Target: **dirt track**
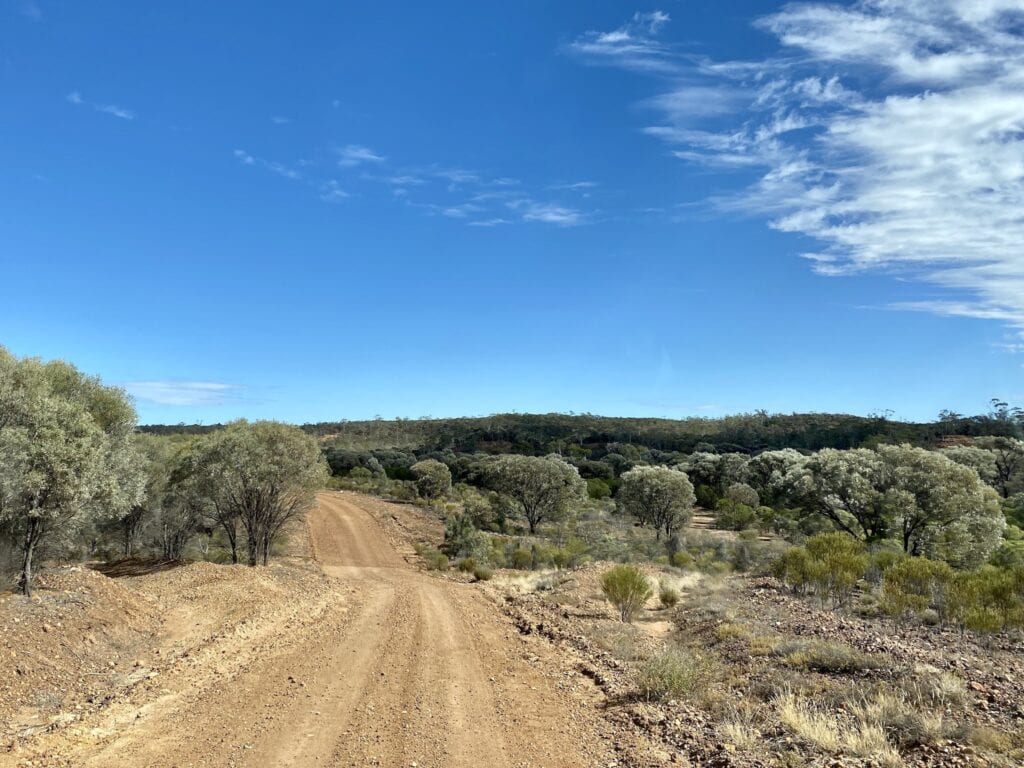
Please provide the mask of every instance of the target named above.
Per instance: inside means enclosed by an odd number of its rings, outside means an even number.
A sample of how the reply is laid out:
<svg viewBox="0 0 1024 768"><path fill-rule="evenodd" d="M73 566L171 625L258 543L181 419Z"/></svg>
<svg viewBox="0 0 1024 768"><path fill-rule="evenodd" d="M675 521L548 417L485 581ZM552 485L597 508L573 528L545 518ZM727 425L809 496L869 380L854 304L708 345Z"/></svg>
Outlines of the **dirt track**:
<svg viewBox="0 0 1024 768"><path fill-rule="evenodd" d="M178 676L170 672L161 696L146 702L133 701L109 708L103 728L94 728L84 740L53 734L51 755L64 765L173 767L200 766L450 766L483 767L608 765L613 759L592 726L597 717L579 697L557 690L509 623L476 587L429 576L408 565L390 544L377 522L350 497L323 493L310 517L311 544L317 560L336 589L279 625L211 649Z"/></svg>

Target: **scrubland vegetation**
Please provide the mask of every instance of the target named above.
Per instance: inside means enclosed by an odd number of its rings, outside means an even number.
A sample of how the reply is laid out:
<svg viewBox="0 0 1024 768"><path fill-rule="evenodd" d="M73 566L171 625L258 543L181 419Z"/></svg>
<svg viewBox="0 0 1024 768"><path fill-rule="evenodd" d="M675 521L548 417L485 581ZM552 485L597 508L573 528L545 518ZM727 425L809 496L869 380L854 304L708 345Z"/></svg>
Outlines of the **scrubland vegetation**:
<svg viewBox="0 0 1024 768"><path fill-rule="evenodd" d="M990 412L973 418L945 412L932 424L905 424L881 418L762 414L711 421L603 419L594 416L499 416L451 421L363 422L307 426L239 421L212 429L138 427L131 402L117 390L64 364L16 358L0 350L0 561L15 587L30 595L39 561L115 560L136 557L266 565L314 496L325 485L411 505L443 526L443 536L416 547L424 569L502 588L502 571L537 573L531 587L570 616L574 598L564 585L588 580L607 613L588 614L584 636L619 662L627 688L620 699L670 709L683 701L689 716L737 754L755 752L764 739L791 745L778 748L774 764L799 764L808 754L843 754L890 765L946 764L929 751L969 742L984 760L1007 766L1024 755L1023 703L978 715L967 680L981 663L978 649L1019 652L1024 623L1024 416L1020 410L995 401ZM891 636L901 648L922 643L948 646L932 654L894 652L870 638ZM655 614L667 625L660 635L645 634L644 622ZM861 642L816 627L847 626ZM972 660L958 667L956 642ZM612 616L618 626L604 625L592 616Z"/></svg>

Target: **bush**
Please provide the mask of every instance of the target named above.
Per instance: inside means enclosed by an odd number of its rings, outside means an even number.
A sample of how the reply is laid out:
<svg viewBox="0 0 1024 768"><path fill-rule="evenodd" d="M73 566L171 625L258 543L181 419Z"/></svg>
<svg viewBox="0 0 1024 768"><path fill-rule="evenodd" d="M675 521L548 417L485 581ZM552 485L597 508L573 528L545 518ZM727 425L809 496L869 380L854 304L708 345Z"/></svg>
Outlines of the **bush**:
<svg viewBox="0 0 1024 768"><path fill-rule="evenodd" d="M494 572L491 568L484 566L476 566L473 571L474 578L478 581L488 581L494 576Z"/></svg>
<svg viewBox="0 0 1024 768"><path fill-rule="evenodd" d="M639 664L635 674L635 683L641 696L650 701L659 701L675 698L690 698L706 689L716 676L717 666L710 657L678 649L670 649Z"/></svg>
<svg viewBox="0 0 1024 768"><path fill-rule="evenodd" d="M466 514L461 513L450 516L445 522L444 541L440 549L451 557L471 557L485 549L487 544L484 535L476 529L471 518Z"/></svg>
<svg viewBox="0 0 1024 768"><path fill-rule="evenodd" d="M533 560L532 551L518 546L511 554L511 566L516 569L531 569Z"/></svg>
<svg viewBox="0 0 1024 768"><path fill-rule="evenodd" d="M602 591L607 599L619 610L620 620L624 622L631 622L653 593L649 582L645 575L635 566L621 565L608 570L601 578Z"/></svg>
<svg viewBox="0 0 1024 768"><path fill-rule="evenodd" d="M610 485L605 479L597 478L591 478L586 481L587 491L589 498L596 500L606 499L612 496L612 490Z"/></svg>
<svg viewBox="0 0 1024 768"><path fill-rule="evenodd" d="M672 564L675 568L688 569L694 567L694 558L689 552L683 551L677 551L671 556Z"/></svg>
<svg viewBox="0 0 1024 768"><path fill-rule="evenodd" d="M942 590L953 574L949 565L943 562L929 560L922 557L904 557L893 561L884 572L882 579L882 610L899 621L906 616L920 614L931 607L940 603Z"/></svg>
<svg viewBox="0 0 1024 768"><path fill-rule="evenodd" d="M475 559L471 557L467 557L457 561L457 568L462 572L467 573L474 572L477 567L477 563Z"/></svg>
<svg viewBox="0 0 1024 768"><path fill-rule="evenodd" d="M428 570L437 571L446 570L449 566L449 559L445 554L436 550L424 552L423 557Z"/></svg>
<svg viewBox="0 0 1024 768"><path fill-rule="evenodd" d="M789 665L825 673L848 674L883 667L882 661L844 644L817 640L794 640L779 644L775 649L774 653L782 658Z"/></svg>
<svg viewBox="0 0 1024 768"><path fill-rule="evenodd" d="M675 606L680 601L680 595L679 591L669 586L663 584L660 588L659 593L659 601L664 608L670 608Z"/></svg>
<svg viewBox="0 0 1024 768"><path fill-rule="evenodd" d="M823 604L829 598L834 606L846 605L856 584L867 572L870 563L863 543L846 534L840 533L823 533L811 537L804 548L793 548L785 552L773 568L775 574L797 593L804 594L811 588Z"/></svg>

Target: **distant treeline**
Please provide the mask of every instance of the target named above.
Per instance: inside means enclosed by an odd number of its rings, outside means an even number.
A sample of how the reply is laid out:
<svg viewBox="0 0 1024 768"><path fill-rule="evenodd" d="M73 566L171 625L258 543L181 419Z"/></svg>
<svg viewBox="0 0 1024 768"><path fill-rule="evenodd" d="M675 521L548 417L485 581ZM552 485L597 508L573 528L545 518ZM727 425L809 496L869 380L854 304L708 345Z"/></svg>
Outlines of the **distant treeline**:
<svg viewBox="0 0 1024 768"><path fill-rule="evenodd" d="M883 415L866 417L842 414L772 414L761 412L716 418L661 419L594 416L590 414L512 414L446 419L412 419L326 422L302 425L302 429L336 448L353 450L396 449L421 453L448 451L459 453L513 453L533 455L582 451L599 453L610 444L630 444L660 451L689 453L710 448L718 452L756 453L768 449L793 448L809 452L827 448L845 449L887 443L905 443L925 447L941 446L961 436L1024 436L1024 413L995 400L989 414L968 416L946 411L934 422L916 423L893 420ZM218 429L220 425L178 425L144 425L140 430L156 434L202 433Z"/></svg>

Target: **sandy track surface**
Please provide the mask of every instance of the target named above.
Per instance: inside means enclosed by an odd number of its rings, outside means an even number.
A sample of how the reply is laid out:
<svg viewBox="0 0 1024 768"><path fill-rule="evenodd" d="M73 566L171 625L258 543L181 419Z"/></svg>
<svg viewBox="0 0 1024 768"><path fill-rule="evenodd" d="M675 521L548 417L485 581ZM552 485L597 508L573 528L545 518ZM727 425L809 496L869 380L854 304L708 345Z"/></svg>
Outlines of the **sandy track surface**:
<svg viewBox="0 0 1024 768"><path fill-rule="evenodd" d="M131 701L111 708L102 727L83 734L52 734L52 756L62 765L186 768L190 766L430 766L506 768L610 765L614 759L594 728L597 715L586 702L559 690L527 654L514 628L475 586L450 582L415 570L396 552L373 517L352 498L328 493L320 495L309 522L312 551L336 589L278 627L207 652L208 658L168 679L160 695L147 702Z"/></svg>

